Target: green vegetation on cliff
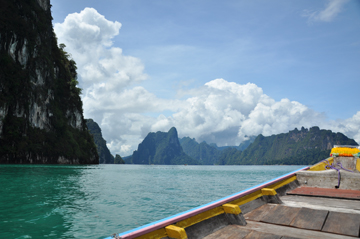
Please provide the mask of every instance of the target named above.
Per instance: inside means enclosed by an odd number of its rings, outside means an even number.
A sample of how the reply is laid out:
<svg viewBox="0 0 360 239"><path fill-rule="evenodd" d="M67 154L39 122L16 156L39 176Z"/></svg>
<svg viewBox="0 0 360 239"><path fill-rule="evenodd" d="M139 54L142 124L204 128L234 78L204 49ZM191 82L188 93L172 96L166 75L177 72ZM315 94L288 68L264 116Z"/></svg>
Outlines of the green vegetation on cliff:
<svg viewBox="0 0 360 239"><path fill-rule="evenodd" d="M240 151L235 148L227 148L222 151L220 156L219 157L219 161L218 159L217 164L221 165L228 164L235 164L236 160L241 156L242 151Z"/></svg>
<svg viewBox="0 0 360 239"><path fill-rule="evenodd" d="M221 156L221 163L226 164L289 164L308 165L313 164L321 160L329 157L331 149L334 145L358 145L355 141L346 137L346 136L341 133L334 133L329 130L320 130L319 127L312 127L310 130L303 128L299 131L298 129L286 133L265 137L260 134L248 148L241 152L240 151L236 152L230 151L225 155Z"/></svg>
<svg viewBox="0 0 360 239"><path fill-rule="evenodd" d="M256 136L251 136L249 137L240 144L237 148L238 150L242 151L249 147L255 140L256 138Z"/></svg>
<svg viewBox="0 0 360 239"><path fill-rule="evenodd" d="M230 165L243 164L248 165L257 164L261 165L266 164L295 164L300 165L313 164L321 160L329 157L330 151L333 145L357 145L355 141L340 133L334 133L329 130L320 130L319 127L312 127L310 130L303 128L300 131L296 129L287 133L280 134L267 137L260 135L256 137L252 136L238 146L230 146L218 147L214 144L209 145L204 142L200 144L193 139L186 137L179 139L185 153L199 162L207 165L218 164L222 165L225 164Z"/></svg>
<svg viewBox="0 0 360 239"><path fill-rule="evenodd" d="M184 164L198 164L200 163L190 157L184 153L179 141L177 131L173 126L167 133L163 132L149 133L138 147L138 150L134 151L134 152L131 158L131 163L136 164L161 164L165 165Z"/></svg>
<svg viewBox="0 0 360 239"><path fill-rule="evenodd" d="M199 143L194 139L185 136L178 141L176 128L172 128L168 133L161 132L153 133L149 133L132 156L125 158L125 162L139 164L195 164L212 165L216 164L225 165L233 165L240 164L245 165L284 164L310 165L329 157L330 151L333 145L358 145L355 141L340 133L334 133L329 130L320 130L319 127L312 127L310 130L303 128L300 131L296 129L287 133L280 134L267 137L260 135L256 137L252 136L238 146L217 147L216 144L209 145L205 142ZM241 152L239 148L245 149Z"/></svg>
<svg viewBox="0 0 360 239"><path fill-rule="evenodd" d="M116 155L114 159L114 164L125 164L125 162L120 155L116 154Z"/></svg>
<svg viewBox="0 0 360 239"><path fill-rule="evenodd" d="M84 163L88 164L99 163L95 145L91 136L88 132L83 116L82 103L80 97L81 89L77 87L76 63L69 56L64 49L65 45L59 48L52 27L51 6L49 0L0 0L0 148L0 163Z"/></svg>
<svg viewBox="0 0 360 239"><path fill-rule="evenodd" d="M221 151L215 147L207 144L206 142L198 143L197 143L195 139L191 139L190 137L183 137L183 138L179 140L181 145L181 146L186 154L196 160L201 164L208 165L212 165L217 163L219 156L221 153Z"/></svg>
<svg viewBox="0 0 360 239"><path fill-rule="evenodd" d="M303 127L300 131L296 129L287 133L280 134L267 137L260 135L256 137L252 136L238 146L232 146L218 147L214 144L209 145L205 142L199 143L189 137L177 138L177 131L173 126L168 133L161 132L153 133L149 133L132 156L124 158L127 163L142 164L195 164L212 165L216 164L225 165L234 165L239 164L244 165L285 164L310 165L329 157L330 152L333 145L358 145L355 141L346 137L341 133L334 133L329 130L320 130L319 127L313 127L308 130ZM242 152L239 148L245 149Z"/></svg>

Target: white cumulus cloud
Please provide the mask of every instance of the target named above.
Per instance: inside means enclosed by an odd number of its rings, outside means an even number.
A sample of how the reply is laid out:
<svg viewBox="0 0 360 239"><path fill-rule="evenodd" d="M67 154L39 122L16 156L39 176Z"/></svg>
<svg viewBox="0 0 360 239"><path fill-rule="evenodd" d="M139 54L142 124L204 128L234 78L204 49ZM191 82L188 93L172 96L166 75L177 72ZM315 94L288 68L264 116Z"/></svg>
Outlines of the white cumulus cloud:
<svg viewBox="0 0 360 239"><path fill-rule="evenodd" d="M83 90L84 117L92 118L100 125L103 135L112 153L124 156L130 155L149 132L168 131L173 125L177 128L180 137L187 136L194 137L200 142L204 140L210 143L216 143L220 146L225 145L238 145L248 136L262 134L266 136L273 134L283 133L303 126L308 128L314 126L344 133L360 142L360 111L350 119L338 121L327 121L324 114L317 112L298 102L285 99L277 101L265 94L260 87L253 83L241 84L220 79L211 80L200 87L188 90L179 90L178 94L183 98L162 99L138 84L147 79L141 59L123 55L121 48L113 46L113 38L119 34L121 23L109 21L94 9L86 8L79 13L68 14L63 23L56 23L54 28L60 43L65 43L69 52L77 63L80 83ZM325 10L334 4L339 10L341 4L331 1ZM333 10L328 15L335 16L337 11Z"/></svg>
<svg viewBox="0 0 360 239"><path fill-rule="evenodd" d="M310 127L324 121L324 115L316 112L297 102L284 99L278 102L263 93L263 90L255 84L249 83L243 85L221 79L216 79L207 83L202 87L198 89L193 89L188 93L194 95L183 101L181 108L171 116L158 118L156 123L151 127L151 131L166 130L171 126L176 126L179 130L180 136L188 136L195 137L199 142L204 140L210 143L216 143L219 145L237 145L243 141L246 136L262 134L266 136L288 131L300 126Z"/></svg>
<svg viewBox="0 0 360 239"><path fill-rule="evenodd" d="M140 59L130 56L123 55L121 48L113 46L113 38L118 35L121 27L121 23L110 21L100 14L93 8L86 8L79 13L68 14L63 23L55 23L54 27L59 43L63 43L67 46L64 50L68 51L77 63L80 86L84 90L82 95L85 117L92 118L99 124L109 145L115 152L130 153L128 143L132 145L138 143L141 129L135 126L139 126L138 121L148 117L138 114L149 111L153 111L157 107L161 108L165 101L156 98L156 96L147 91L142 87L128 88L133 84L145 80L147 76L144 72L144 67ZM132 141L134 135L138 135L136 140Z"/></svg>
<svg viewBox="0 0 360 239"><path fill-rule="evenodd" d="M207 83L202 87L190 90L187 94L190 96L180 104L181 106L177 111L170 116L166 117L162 115L157 118L148 130L152 132L161 131L167 131L170 127L175 126L178 130L180 137L187 136L194 137L200 142L205 140L209 143L216 143L220 146L225 145L238 145L248 136L257 135L261 134L265 136L269 136L274 134L285 133L296 128L318 126L323 129L329 129L335 132L341 132L360 143L360 111L350 119L334 121L327 121L325 114L317 112L298 102L287 99L275 100L263 93L262 89L253 83L239 84L221 79L216 79Z"/></svg>
<svg viewBox="0 0 360 239"><path fill-rule="evenodd" d="M54 28L57 35L59 43L63 43L67 46L65 50L71 53L77 64L80 77L80 86L87 90L84 94L95 94L94 92L98 90L98 94L102 90L117 89L118 91L132 83L145 80L147 76L143 73L144 67L140 60L131 56L126 56L122 54L122 49L117 47L113 47L112 39L118 34L122 24L118 22L113 22L106 19L93 8L86 8L79 13L68 14L63 23L55 23Z"/></svg>

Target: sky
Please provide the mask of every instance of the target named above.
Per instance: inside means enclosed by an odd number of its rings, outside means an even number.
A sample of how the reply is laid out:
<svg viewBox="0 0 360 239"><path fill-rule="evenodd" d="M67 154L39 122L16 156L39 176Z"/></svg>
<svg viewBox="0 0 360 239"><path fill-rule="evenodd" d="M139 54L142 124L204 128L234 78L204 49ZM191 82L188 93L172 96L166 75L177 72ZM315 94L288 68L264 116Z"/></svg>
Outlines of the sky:
<svg viewBox="0 0 360 239"><path fill-rule="evenodd" d="M249 136L261 134L265 136L287 132L296 128L317 126L335 132L340 132L360 143L360 0L271 0L229 0L225 1L205 0L102 0L51 0L53 24L59 43L64 43L67 51L77 63L79 85L82 89L84 116L97 122L112 154L131 155L148 133L160 131L167 132L172 126L176 127L180 137L190 136L200 142L215 143L219 146L238 145Z"/></svg>

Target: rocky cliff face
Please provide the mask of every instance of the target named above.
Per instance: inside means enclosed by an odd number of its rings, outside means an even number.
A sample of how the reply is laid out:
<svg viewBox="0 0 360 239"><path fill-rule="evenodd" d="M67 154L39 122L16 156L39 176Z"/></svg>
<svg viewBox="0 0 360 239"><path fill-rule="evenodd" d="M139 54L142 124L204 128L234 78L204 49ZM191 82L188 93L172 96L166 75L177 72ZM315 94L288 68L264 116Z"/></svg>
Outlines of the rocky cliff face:
<svg viewBox="0 0 360 239"><path fill-rule="evenodd" d="M197 143L195 139L191 139L190 137L183 137L183 138L179 140L184 152L189 156L204 165L212 165L216 164L221 153L221 152L220 148L219 150L216 145L213 146L209 145L205 142Z"/></svg>
<svg viewBox="0 0 360 239"><path fill-rule="evenodd" d="M0 163L98 163L98 157L94 143L87 130L83 116L82 103L79 95L81 91L76 85L76 63L69 58L69 54L65 52L64 47L59 48L52 27L52 20L50 8L50 0L0 0L0 134Z"/></svg>
<svg viewBox="0 0 360 239"><path fill-rule="evenodd" d="M135 164L161 164L165 165L182 164L198 164L200 163L190 157L184 153L179 141L177 132L176 128L172 127L167 133L163 132L149 133L145 138L142 143L139 144L138 149L133 153L131 162Z"/></svg>
<svg viewBox="0 0 360 239"><path fill-rule="evenodd" d="M102 136L101 128L99 126L96 122L91 119L86 119L86 124L88 128L91 135L93 136L99 157L99 163L102 164L114 164L114 157L109 150L106 144L106 142Z"/></svg>

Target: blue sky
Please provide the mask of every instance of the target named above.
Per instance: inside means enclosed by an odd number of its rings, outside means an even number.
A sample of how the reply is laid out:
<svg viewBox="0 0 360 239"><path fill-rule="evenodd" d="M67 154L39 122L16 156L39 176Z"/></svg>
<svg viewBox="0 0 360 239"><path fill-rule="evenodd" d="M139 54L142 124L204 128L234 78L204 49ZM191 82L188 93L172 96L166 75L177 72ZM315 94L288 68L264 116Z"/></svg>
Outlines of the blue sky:
<svg viewBox="0 0 360 239"><path fill-rule="evenodd" d="M223 1L203 0L195 1L181 0L134 1L124 0L100 1L78 0L52 0L53 23L60 43L64 42L78 65L80 86L84 89L83 97L85 117L90 117L99 123L112 153L119 153L123 156L131 154L148 132L157 130L166 131L172 126L177 127L180 137L188 136L220 145L237 145L249 135L283 133L300 126L310 127L315 125L338 132L360 141L360 110L359 106L360 58L360 2L355 0L291 1Z"/></svg>

